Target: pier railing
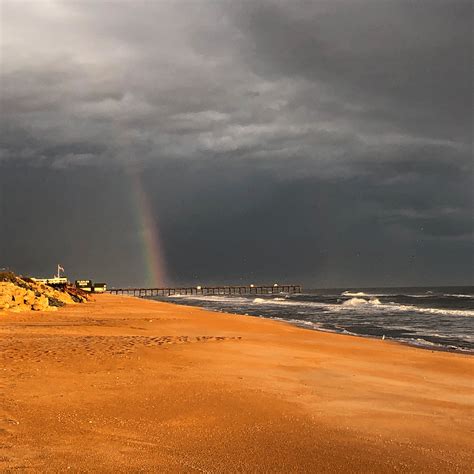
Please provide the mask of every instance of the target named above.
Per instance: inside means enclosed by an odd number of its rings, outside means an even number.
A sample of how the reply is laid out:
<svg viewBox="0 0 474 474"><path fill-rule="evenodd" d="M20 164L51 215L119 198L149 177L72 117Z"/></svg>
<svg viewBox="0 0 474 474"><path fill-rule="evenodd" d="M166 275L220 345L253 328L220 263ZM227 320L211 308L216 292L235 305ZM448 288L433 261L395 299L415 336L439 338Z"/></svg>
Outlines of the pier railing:
<svg viewBox="0 0 474 474"><path fill-rule="evenodd" d="M251 285L247 286L208 286L186 287L164 288L112 288L108 290L109 293L118 295L141 296L163 296L186 295L263 295L285 293L291 294L296 293L301 293L302 289L301 285Z"/></svg>

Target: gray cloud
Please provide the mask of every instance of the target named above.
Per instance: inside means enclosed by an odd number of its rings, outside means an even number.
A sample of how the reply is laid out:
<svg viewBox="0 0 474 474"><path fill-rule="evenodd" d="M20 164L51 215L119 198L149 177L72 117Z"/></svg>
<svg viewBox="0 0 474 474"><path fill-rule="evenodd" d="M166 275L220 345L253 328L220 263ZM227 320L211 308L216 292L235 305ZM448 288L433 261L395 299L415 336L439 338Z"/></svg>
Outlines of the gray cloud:
<svg viewBox="0 0 474 474"><path fill-rule="evenodd" d="M388 1L377 2L368 1L348 1L301 3L297 9L294 4L272 4L259 2L239 9L238 22L252 48L246 48L247 58L254 69L277 76L301 77L313 83L322 83L340 97L353 104L356 109L385 117L386 122L394 122L403 129L416 125L414 134L448 138L468 138L472 131L469 127L472 116L472 70L471 65L472 47L468 40L472 26L471 2L422 1L418 2Z"/></svg>
<svg viewBox="0 0 474 474"><path fill-rule="evenodd" d="M210 2L30 3L28 10L16 2L2 1L0 157L2 218L9 230L0 234L0 258L12 266L32 272L45 271L44 264L73 251L62 243L65 236L83 251L85 238L92 258L86 260L90 271L124 284L140 283L140 238L130 196L129 168L139 169L162 235L171 280L185 282L198 278L217 281L244 278L295 278L314 285L466 282L473 277L469 265L472 248L472 81L471 4L465 1L422 0L416 3L401 1L346 0L309 2ZM48 214L52 208L61 225L52 244ZM43 247L41 259L30 240L20 237L30 229ZM27 209L37 197L49 205L35 216ZM65 196L61 204L55 202L47 184ZM86 271L83 261L70 257L70 266ZM106 256L101 251L104 241L111 250ZM444 267L452 273L439 274Z"/></svg>

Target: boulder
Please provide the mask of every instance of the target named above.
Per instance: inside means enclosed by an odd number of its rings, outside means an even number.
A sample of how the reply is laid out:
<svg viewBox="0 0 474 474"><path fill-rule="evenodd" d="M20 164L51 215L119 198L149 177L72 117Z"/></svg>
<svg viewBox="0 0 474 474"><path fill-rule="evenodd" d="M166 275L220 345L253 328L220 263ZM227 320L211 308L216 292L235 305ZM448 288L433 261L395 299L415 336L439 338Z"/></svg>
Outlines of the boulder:
<svg viewBox="0 0 474 474"><path fill-rule="evenodd" d="M42 295L38 297L37 297L35 302L32 304L31 309L35 310L36 311L44 311L50 309L49 305L49 301L47 297L43 295Z"/></svg>
<svg viewBox="0 0 474 474"><path fill-rule="evenodd" d="M34 305L37 299L37 298L34 291L30 290L26 290L26 292L24 296L24 300L25 304Z"/></svg>
<svg viewBox="0 0 474 474"><path fill-rule="evenodd" d="M13 293L15 290L15 285L9 282L0 282L0 308L7 309L16 304L13 297Z"/></svg>

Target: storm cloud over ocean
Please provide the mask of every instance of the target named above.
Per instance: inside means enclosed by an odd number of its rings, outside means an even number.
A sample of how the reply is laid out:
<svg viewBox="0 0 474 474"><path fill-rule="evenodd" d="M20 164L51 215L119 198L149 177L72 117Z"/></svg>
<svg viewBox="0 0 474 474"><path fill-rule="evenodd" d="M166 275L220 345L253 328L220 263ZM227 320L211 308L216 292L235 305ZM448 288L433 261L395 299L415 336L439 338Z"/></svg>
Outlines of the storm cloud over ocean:
<svg viewBox="0 0 474 474"><path fill-rule="evenodd" d="M434 0L330 1L308 2L28 2L1 1L0 110L0 264L24 274L50 274L60 261L71 277L90 277L119 285L219 283L292 280L310 287L441 285L472 284L473 227L472 222L472 2Z"/></svg>

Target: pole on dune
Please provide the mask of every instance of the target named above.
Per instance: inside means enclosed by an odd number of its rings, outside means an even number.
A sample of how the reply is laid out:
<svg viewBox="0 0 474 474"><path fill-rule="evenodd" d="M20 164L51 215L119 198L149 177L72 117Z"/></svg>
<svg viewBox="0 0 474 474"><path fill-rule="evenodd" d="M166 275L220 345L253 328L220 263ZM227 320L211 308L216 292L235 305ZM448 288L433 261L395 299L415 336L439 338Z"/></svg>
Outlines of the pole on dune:
<svg viewBox="0 0 474 474"><path fill-rule="evenodd" d="M57 266L57 278L60 278L60 272L63 271L64 273L64 269L59 263Z"/></svg>

